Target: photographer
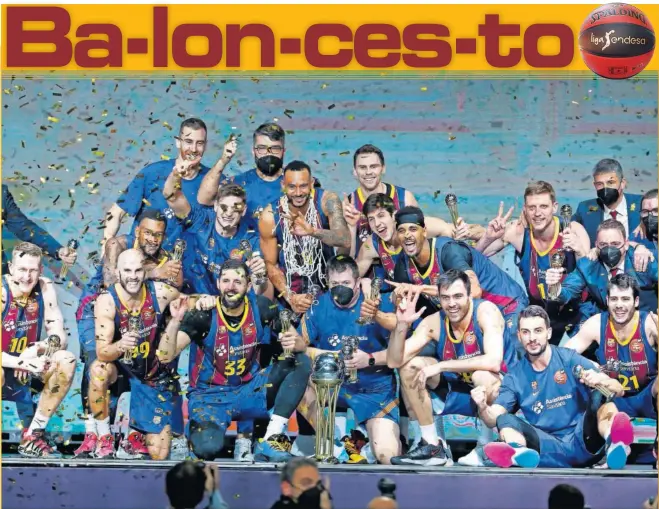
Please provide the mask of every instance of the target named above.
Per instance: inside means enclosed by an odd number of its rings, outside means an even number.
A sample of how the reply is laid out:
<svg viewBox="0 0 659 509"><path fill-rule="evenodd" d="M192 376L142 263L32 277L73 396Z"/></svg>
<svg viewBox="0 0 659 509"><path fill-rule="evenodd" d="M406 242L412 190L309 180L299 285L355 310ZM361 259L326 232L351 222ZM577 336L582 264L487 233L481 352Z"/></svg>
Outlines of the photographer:
<svg viewBox="0 0 659 509"><path fill-rule="evenodd" d="M216 465L208 465L198 461L184 461L177 464L169 470L166 476L166 492L170 502L169 509L193 509L204 500L205 495L209 494L209 504L205 509L229 509L219 490L219 473Z"/></svg>

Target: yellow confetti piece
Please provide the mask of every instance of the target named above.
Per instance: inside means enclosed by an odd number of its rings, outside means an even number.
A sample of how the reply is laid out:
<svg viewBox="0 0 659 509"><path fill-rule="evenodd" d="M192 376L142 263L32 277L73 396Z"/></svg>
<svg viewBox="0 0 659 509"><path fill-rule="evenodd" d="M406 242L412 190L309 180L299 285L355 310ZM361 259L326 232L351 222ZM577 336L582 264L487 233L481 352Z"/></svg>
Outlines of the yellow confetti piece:
<svg viewBox="0 0 659 509"><path fill-rule="evenodd" d="M48 120L51 122L58 123L59 121L59 119L55 117L51 116L48 116Z"/></svg>
<svg viewBox="0 0 659 509"><path fill-rule="evenodd" d="M168 160L172 159L170 157L163 154L163 155L160 156L161 160Z"/></svg>
<svg viewBox="0 0 659 509"><path fill-rule="evenodd" d="M355 117L354 115L349 115L348 114L347 119L352 121L353 119L354 121Z"/></svg>
<svg viewBox="0 0 659 509"><path fill-rule="evenodd" d="M421 87L420 90L424 92L428 90L429 89L425 86Z"/></svg>
<svg viewBox="0 0 659 509"><path fill-rule="evenodd" d="M106 152L100 151L97 151L93 152L93 154L98 157L104 157L105 153Z"/></svg>
<svg viewBox="0 0 659 509"><path fill-rule="evenodd" d="M13 93L13 91L9 89L3 89L3 92L7 95L12 95Z"/></svg>
<svg viewBox="0 0 659 509"><path fill-rule="evenodd" d="M107 110L103 110L103 112L101 114L102 117L106 117L108 115L108 111Z"/></svg>
<svg viewBox="0 0 659 509"><path fill-rule="evenodd" d="M167 128L167 129L171 131L172 129L172 127L168 122L164 121L163 124L163 126Z"/></svg>

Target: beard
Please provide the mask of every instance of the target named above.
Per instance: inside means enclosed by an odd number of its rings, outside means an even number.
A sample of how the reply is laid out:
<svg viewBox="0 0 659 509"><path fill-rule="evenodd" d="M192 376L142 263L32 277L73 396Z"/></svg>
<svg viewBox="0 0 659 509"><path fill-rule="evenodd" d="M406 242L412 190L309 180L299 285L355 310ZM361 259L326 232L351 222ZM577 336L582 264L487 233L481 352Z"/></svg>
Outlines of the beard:
<svg viewBox="0 0 659 509"><path fill-rule="evenodd" d="M120 285L127 293L131 295L136 295L142 287L143 281L137 278L124 278L120 273L119 278ZM133 286L139 285L135 291L131 291L128 286L129 284Z"/></svg>
<svg viewBox="0 0 659 509"><path fill-rule="evenodd" d="M538 357L542 355L547 349L549 344L548 340L539 350L539 351L535 353L530 353L527 349L526 351L527 355L534 357Z"/></svg>
<svg viewBox="0 0 659 509"><path fill-rule="evenodd" d="M234 293L229 295L224 292L221 296L221 304L225 309L230 310L236 309L242 305L244 301L245 294Z"/></svg>

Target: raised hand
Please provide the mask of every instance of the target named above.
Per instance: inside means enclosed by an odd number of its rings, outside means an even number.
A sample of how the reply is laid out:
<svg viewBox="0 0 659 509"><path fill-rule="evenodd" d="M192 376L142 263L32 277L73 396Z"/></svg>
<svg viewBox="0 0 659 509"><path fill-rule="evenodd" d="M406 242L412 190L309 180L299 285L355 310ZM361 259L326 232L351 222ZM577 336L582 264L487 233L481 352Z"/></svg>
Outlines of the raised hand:
<svg viewBox="0 0 659 509"><path fill-rule="evenodd" d="M488 223L485 234L488 238L497 239L503 238L504 234L505 234L506 226L512 215L514 208L512 206L504 216L503 212L504 208L504 203L500 201L500 204L497 216Z"/></svg>

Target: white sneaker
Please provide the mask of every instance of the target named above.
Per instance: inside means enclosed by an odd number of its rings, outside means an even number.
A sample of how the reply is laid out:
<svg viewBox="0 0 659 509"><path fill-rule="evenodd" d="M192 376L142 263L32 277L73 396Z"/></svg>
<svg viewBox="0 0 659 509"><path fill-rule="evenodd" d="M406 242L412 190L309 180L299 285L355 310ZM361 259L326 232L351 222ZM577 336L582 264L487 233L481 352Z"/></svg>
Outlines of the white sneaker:
<svg viewBox="0 0 659 509"><path fill-rule="evenodd" d="M475 467L480 467L485 466L481 457L479 453L479 447L477 446L467 455L462 457L457 460L458 464L462 466Z"/></svg>
<svg viewBox="0 0 659 509"><path fill-rule="evenodd" d="M235 442L234 449L234 460L240 462L254 462L254 457L252 451L252 443L251 439L245 438L237 438Z"/></svg>

